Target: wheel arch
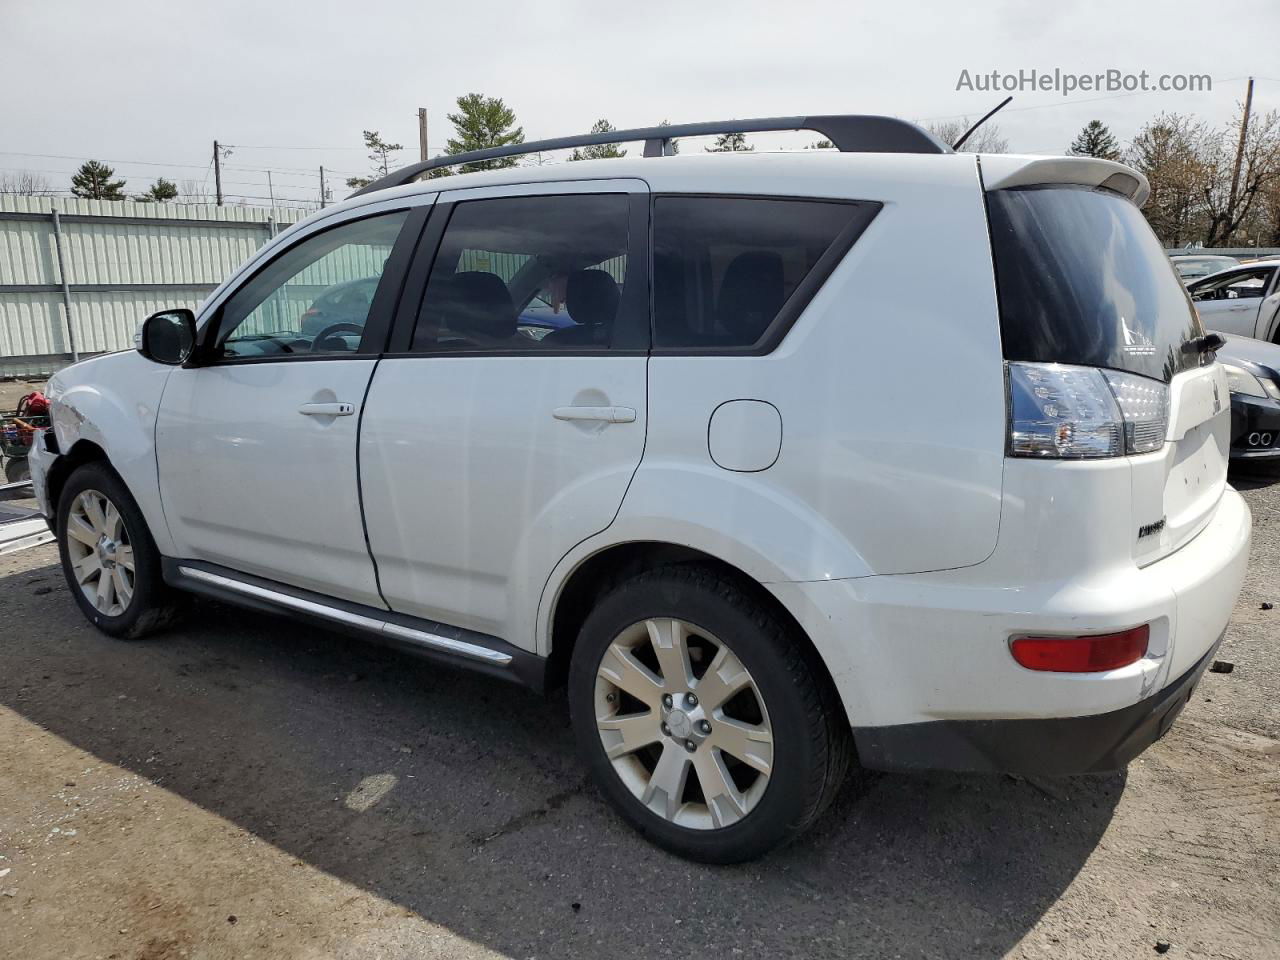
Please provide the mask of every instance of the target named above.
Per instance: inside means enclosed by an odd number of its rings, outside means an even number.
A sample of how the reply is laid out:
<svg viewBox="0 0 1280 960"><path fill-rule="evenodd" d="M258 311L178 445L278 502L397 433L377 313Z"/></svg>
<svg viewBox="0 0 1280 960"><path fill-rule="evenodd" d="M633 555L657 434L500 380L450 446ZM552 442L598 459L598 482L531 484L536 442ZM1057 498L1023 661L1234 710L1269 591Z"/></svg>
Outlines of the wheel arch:
<svg viewBox="0 0 1280 960"><path fill-rule="evenodd" d="M58 504L64 487L71 474L79 467L87 463L102 462L114 471L106 452L102 447L93 441L81 438L73 444L70 449L53 460L46 477L46 494L49 507L56 517Z"/></svg>
<svg viewBox="0 0 1280 960"><path fill-rule="evenodd" d="M582 558L565 576L552 598L547 619L548 650L546 680L547 690L555 690L564 686L578 634L595 599L620 581L660 566L694 564L711 568L732 581L751 597L778 616L804 651L823 682L835 689L834 681L826 662L795 614L761 582L737 566L706 551L687 545L655 540L642 540L608 544ZM832 699L843 710L841 699L837 696Z"/></svg>

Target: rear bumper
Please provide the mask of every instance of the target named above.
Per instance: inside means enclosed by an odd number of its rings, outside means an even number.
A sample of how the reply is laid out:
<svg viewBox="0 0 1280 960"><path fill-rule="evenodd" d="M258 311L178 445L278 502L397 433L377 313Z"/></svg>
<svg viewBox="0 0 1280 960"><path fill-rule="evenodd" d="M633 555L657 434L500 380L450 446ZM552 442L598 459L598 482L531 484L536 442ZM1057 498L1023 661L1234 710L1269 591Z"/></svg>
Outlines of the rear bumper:
<svg viewBox="0 0 1280 960"><path fill-rule="evenodd" d="M1187 702L1221 642L1221 636L1191 669L1155 694L1128 707L1093 716L1005 720L953 720L857 729L853 730L861 765L876 769L906 771L923 769L984 772L1003 772L1031 776L1054 776L1103 772L1121 769L1167 732Z"/></svg>
<svg viewBox="0 0 1280 960"><path fill-rule="evenodd" d="M1088 483L1083 470L1075 470L1053 493L1052 509L1081 527L1074 538L1056 522L1039 532L1024 520L1004 524L997 553L983 564L958 570L835 581L769 584L769 589L796 616L826 663L868 764L898 768L999 769L1081 772L1123 764L1158 736L1180 684L1198 675L1226 628L1245 575L1251 538L1251 516L1246 502L1228 486L1203 530L1172 554L1142 567L1120 551L1130 551L1134 530L1108 516L1096 521L1098 498L1079 504L1068 499L1071 490ZM1131 665L1100 673L1050 673L1022 668L1008 648L1013 636L1107 633L1149 623L1151 639L1147 655ZM1043 492L1024 501L1041 505L1050 499Z"/></svg>

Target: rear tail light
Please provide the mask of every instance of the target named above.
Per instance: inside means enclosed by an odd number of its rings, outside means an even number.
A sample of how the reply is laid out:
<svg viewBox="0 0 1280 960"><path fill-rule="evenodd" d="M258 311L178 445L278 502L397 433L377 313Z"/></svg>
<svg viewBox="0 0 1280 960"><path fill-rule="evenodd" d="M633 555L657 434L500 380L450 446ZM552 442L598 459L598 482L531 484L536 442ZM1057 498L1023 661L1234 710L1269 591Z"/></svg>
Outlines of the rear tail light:
<svg viewBox="0 0 1280 960"><path fill-rule="evenodd" d="M1030 636L1013 638L1010 648L1014 658L1021 666L1038 671L1082 673L1108 671L1132 664L1146 655L1149 641L1149 624L1118 633L1081 636Z"/></svg>
<svg viewBox="0 0 1280 960"><path fill-rule="evenodd" d="M1008 363L1009 418L1008 451L1010 456L1069 459L1094 459L1158 451L1163 445L1168 423L1168 386L1158 381L1128 373L1073 365L1012 362Z"/></svg>

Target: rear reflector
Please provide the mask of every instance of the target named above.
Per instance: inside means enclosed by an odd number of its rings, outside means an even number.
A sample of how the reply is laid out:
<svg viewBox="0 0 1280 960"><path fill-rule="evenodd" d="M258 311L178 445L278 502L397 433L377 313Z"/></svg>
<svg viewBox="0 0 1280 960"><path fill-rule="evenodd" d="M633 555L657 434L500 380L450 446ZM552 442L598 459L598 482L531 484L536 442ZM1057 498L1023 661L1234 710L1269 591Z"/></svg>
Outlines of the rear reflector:
<svg viewBox="0 0 1280 960"><path fill-rule="evenodd" d="M1143 625L1120 633L1071 637L1052 636L1036 637L1017 637L1011 643L1011 653L1017 662L1028 669L1055 672L1101 672L1119 668L1135 662L1145 656L1149 640L1149 625Z"/></svg>

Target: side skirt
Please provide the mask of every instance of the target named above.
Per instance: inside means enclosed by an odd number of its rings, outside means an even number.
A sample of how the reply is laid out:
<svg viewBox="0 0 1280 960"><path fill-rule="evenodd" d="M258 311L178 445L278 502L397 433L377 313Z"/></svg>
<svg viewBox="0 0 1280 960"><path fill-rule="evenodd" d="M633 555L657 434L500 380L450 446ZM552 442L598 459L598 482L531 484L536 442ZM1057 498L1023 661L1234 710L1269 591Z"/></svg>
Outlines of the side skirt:
<svg viewBox="0 0 1280 960"><path fill-rule="evenodd" d="M175 588L243 607L319 623L376 642L398 648L443 664L496 677L541 693L545 689L546 659L489 635L376 608L335 599L201 561L162 558L164 581Z"/></svg>

